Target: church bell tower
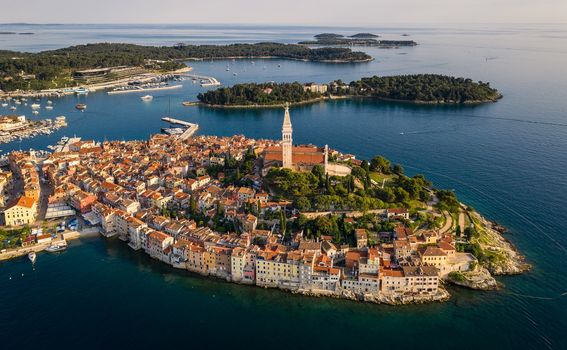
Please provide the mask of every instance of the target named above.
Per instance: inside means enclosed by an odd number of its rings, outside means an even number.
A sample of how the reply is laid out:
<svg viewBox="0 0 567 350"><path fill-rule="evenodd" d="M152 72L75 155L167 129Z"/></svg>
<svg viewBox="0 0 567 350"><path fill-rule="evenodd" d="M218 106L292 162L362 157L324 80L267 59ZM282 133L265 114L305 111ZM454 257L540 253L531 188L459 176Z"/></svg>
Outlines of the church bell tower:
<svg viewBox="0 0 567 350"><path fill-rule="evenodd" d="M293 168L292 157L292 149L293 145L292 136L293 131L289 111L289 103L286 103L285 110L284 119L282 127L282 164L283 168L291 169Z"/></svg>

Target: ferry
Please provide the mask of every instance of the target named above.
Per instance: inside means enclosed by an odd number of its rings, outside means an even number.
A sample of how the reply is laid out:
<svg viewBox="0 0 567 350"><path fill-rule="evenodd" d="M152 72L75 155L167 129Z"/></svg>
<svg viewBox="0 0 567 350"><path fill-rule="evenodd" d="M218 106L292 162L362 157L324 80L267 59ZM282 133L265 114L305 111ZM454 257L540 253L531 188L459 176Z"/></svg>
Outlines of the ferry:
<svg viewBox="0 0 567 350"><path fill-rule="evenodd" d="M142 96L141 99L143 101L151 101L153 98L153 96L149 95L144 95L146 96Z"/></svg>
<svg viewBox="0 0 567 350"><path fill-rule="evenodd" d="M85 104L80 103L76 105L75 108L82 111L86 109L87 107L87 105Z"/></svg>
<svg viewBox="0 0 567 350"><path fill-rule="evenodd" d="M63 251L67 249L67 245L62 243L58 243L60 244L51 245L45 249L47 252L51 252L51 253Z"/></svg>
<svg viewBox="0 0 567 350"><path fill-rule="evenodd" d="M31 251L33 252L28 253L28 257L31 262L34 263L35 263L37 257L35 252Z"/></svg>

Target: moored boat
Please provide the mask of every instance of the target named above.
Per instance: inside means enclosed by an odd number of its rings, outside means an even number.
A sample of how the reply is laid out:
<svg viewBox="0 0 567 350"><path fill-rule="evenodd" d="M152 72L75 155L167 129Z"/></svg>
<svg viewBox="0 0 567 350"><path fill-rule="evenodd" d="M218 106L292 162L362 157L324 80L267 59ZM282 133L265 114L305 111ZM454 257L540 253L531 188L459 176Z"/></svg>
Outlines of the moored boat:
<svg viewBox="0 0 567 350"><path fill-rule="evenodd" d="M51 253L63 251L67 249L67 245L63 243L58 243L60 244L53 244L48 247L45 249L47 252L51 252Z"/></svg>
<svg viewBox="0 0 567 350"><path fill-rule="evenodd" d="M31 262L34 263L35 263L37 257L35 252L31 251L33 252L28 253L28 257Z"/></svg>
<svg viewBox="0 0 567 350"><path fill-rule="evenodd" d="M85 104L80 103L76 105L75 108L82 111L86 109L87 107L87 105Z"/></svg>

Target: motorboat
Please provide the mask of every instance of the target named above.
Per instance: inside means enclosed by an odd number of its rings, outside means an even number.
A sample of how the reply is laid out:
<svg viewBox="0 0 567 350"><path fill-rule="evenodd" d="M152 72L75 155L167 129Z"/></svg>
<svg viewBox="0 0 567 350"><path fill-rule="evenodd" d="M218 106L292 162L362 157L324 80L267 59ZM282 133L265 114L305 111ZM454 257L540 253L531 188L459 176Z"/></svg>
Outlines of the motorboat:
<svg viewBox="0 0 567 350"><path fill-rule="evenodd" d="M143 101L151 101L153 98L153 96L149 95L144 95L146 96L142 96L141 99Z"/></svg>
<svg viewBox="0 0 567 350"><path fill-rule="evenodd" d="M84 111L87 107L87 105L85 104L80 103L76 105L75 108L79 110Z"/></svg>
<svg viewBox="0 0 567 350"><path fill-rule="evenodd" d="M60 244L53 244L46 248L45 251L53 253L63 251L67 249L67 245L62 243L58 243Z"/></svg>
<svg viewBox="0 0 567 350"><path fill-rule="evenodd" d="M35 263L37 257L36 253L32 251L33 252L28 253L28 259L33 263Z"/></svg>

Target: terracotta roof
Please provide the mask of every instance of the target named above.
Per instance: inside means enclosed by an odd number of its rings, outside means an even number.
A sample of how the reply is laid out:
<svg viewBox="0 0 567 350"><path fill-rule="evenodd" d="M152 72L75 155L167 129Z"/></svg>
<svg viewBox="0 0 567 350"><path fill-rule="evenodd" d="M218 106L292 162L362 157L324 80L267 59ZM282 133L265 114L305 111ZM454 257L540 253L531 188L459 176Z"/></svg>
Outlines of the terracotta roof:
<svg viewBox="0 0 567 350"><path fill-rule="evenodd" d="M22 196L10 207L19 206L31 209L35 203L35 198L32 197Z"/></svg>

